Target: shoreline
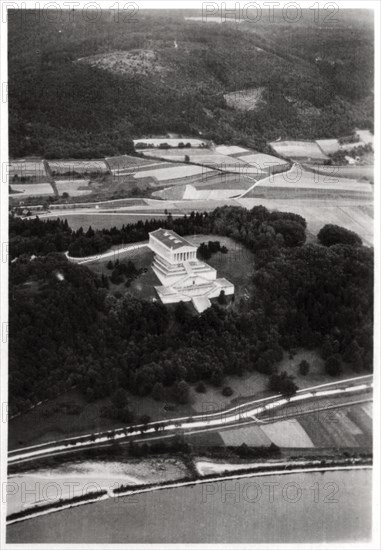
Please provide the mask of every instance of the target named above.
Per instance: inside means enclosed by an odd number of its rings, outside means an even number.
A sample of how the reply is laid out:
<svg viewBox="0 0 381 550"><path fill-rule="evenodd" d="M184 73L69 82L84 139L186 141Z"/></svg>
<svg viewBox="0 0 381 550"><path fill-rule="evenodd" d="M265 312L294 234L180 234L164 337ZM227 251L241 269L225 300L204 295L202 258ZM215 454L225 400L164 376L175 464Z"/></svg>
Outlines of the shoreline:
<svg viewBox="0 0 381 550"><path fill-rule="evenodd" d="M13 517L9 521L6 517L6 525L10 525L52 513L58 512L67 509L109 499L167 489L171 489L221 481L276 475L287 475L301 472L308 473L334 471L357 470L371 470L374 466L366 459L360 464L347 463L311 467L311 462L300 467L295 464L288 470L289 463L285 463L285 468L279 469L278 464L276 469L267 468L261 471L251 468L246 470L243 468L235 473L229 474L213 474L199 475L191 479L185 479L177 481L168 481L160 483L149 484L145 487L141 486L135 489L123 488L112 490L108 490L105 494L85 500L77 502L73 499L62 502L62 506L52 505L48 509L42 506L40 510L31 508L30 514Z"/></svg>

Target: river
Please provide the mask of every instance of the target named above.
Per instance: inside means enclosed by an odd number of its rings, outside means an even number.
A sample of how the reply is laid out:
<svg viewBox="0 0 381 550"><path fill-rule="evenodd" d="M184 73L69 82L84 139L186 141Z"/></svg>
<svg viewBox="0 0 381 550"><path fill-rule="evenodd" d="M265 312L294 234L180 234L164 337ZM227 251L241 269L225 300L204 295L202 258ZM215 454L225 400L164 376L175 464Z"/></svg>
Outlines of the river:
<svg viewBox="0 0 381 550"><path fill-rule="evenodd" d="M368 541L371 537L371 498L372 470L345 471L320 473L302 473L236 480L164 490L104 501L48 515L8 526L7 543L218 543L309 543Z"/></svg>

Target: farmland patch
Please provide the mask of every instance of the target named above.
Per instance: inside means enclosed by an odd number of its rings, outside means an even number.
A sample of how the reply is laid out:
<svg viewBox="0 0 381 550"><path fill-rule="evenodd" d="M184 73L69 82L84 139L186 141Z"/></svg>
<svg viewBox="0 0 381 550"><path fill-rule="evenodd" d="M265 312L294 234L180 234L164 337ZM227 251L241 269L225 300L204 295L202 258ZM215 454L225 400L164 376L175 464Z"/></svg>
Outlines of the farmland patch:
<svg viewBox="0 0 381 550"><path fill-rule="evenodd" d="M253 424L245 427L242 427L235 429L220 430L219 434L223 440L224 444L227 446L238 446L245 444L249 446L258 447L266 446L267 447L271 444L271 440L262 429L262 428Z"/></svg>
<svg viewBox="0 0 381 550"><path fill-rule="evenodd" d="M279 154L286 157L293 158L310 158L314 160L329 160L328 156L324 154L316 142L312 141L276 141L270 143L271 147Z"/></svg>
<svg viewBox="0 0 381 550"><path fill-rule="evenodd" d="M17 194L11 194L12 198L18 198L34 196L51 196L56 195L50 183L43 183L35 184L36 183L29 184L13 184L13 182L10 186L12 190L14 190Z"/></svg>
<svg viewBox="0 0 381 550"><path fill-rule="evenodd" d="M64 193L68 193L69 196L79 196L89 194L93 191L88 185L90 180L56 180L55 183L59 195L62 195Z"/></svg>
<svg viewBox="0 0 381 550"><path fill-rule="evenodd" d="M45 168L42 160L38 159L17 159L13 160L10 160L8 169L9 173L9 178L11 181L14 176L18 178L25 177L40 178L46 176Z"/></svg>
<svg viewBox="0 0 381 550"><path fill-rule="evenodd" d="M203 167L199 166L187 165L181 166L170 166L166 168L162 168L147 170L140 171L135 173L134 178L137 179L148 177L153 177L159 181L168 181L174 179L178 179L200 174L211 171L210 169Z"/></svg>
<svg viewBox="0 0 381 550"><path fill-rule="evenodd" d="M108 167L103 159L82 160L74 159L70 159L66 160L51 160L47 161L50 169L53 175L60 174L69 174L78 173L82 174L99 173L105 173L108 171Z"/></svg>
<svg viewBox="0 0 381 550"><path fill-rule="evenodd" d="M220 145L215 147L215 149L216 153L229 156L232 155L249 152L247 149L237 146Z"/></svg>
<svg viewBox="0 0 381 550"><path fill-rule="evenodd" d="M277 422L270 424L262 425L262 430L269 439L279 447L309 448L314 446L314 445L310 438L298 421L293 419Z"/></svg>

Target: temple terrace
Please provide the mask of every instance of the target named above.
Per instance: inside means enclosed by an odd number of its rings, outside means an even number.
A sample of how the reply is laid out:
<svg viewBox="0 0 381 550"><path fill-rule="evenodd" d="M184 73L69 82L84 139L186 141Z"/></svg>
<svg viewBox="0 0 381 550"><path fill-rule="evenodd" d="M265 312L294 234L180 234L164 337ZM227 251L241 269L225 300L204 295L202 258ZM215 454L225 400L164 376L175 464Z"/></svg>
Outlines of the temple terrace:
<svg viewBox="0 0 381 550"><path fill-rule="evenodd" d="M159 229L149 234L149 246L155 254L153 265L153 271L163 285L154 287L163 304L192 301L195 309L200 313L211 306L211 298L218 297L223 290L226 296L234 294L234 285L224 278L217 278L217 271L207 264L197 259L197 247L171 230Z"/></svg>

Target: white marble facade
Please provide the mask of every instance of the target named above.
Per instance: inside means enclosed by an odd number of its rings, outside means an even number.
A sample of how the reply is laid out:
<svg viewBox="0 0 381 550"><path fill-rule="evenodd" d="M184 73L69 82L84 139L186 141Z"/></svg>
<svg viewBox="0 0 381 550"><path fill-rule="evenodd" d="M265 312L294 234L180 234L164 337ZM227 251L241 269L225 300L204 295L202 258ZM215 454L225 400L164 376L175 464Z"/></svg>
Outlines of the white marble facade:
<svg viewBox="0 0 381 550"><path fill-rule="evenodd" d="M171 303L192 301L197 311L201 312L211 305L210 298L218 297L222 289L228 295L234 294L234 285L223 278L218 279L216 270L207 264L197 259L197 247L170 230L159 229L150 233L149 238L149 246L155 254L153 265L153 270L163 286L154 287L161 301L166 304Z"/></svg>

